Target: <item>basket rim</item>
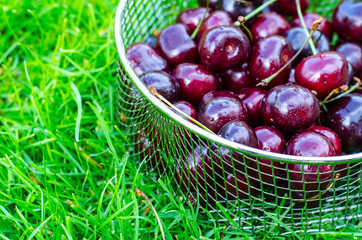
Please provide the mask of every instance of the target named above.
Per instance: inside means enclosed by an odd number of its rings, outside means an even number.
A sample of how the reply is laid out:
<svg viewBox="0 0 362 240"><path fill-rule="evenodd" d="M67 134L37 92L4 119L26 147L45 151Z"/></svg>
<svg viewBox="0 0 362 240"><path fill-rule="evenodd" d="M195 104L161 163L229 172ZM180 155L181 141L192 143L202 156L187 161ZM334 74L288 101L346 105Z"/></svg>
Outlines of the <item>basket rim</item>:
<svg viewBox="0 0 362 240"><path fill-rule="evenodd" d="M170 109L152 94L147 87L143 85L139 78L131 66L126 55L125 45L121 37L121 18L123 15L126 3L131 0L120 0L117 9L115 19L115 38L119 59L124 68L125 72L133 83L141 93L148 101L172 120L176 122L180 125L191 131L197 135L210 141L227 147L238 152L244 153L246 155L266 159L273 161L279 161L289 163L311 164L313 165L350 163L360 161L362 161L362 153L357 153L345 155L328 157L310 157L289 155L278 153L268 152L230 141L214 133L211 133L190 122L186 121L179 115Z"/></svg>

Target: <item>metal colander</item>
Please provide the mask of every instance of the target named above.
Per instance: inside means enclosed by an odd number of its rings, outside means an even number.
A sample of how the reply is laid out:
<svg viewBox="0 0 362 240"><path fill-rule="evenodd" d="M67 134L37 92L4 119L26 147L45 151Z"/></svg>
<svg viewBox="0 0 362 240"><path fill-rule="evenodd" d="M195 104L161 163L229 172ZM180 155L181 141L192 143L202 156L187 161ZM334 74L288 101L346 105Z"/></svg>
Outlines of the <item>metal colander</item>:
<svg viewBox="0 0 362 240"><path fill-rule="evenodd" d="M333 228L344 226L348 220L362 218L361 173L362 153L326 158L292 156L266 152L232 142L204 130L184 119L156 98L141 82L128 62L125 51L128 46L136 42L144 41L156 30L161 30L168 25L174 23L178 13L183 9L197 6L197 1L171 0L121 0L117 10L115 22L115 34L119 58L118 110L119 124L129 138L128 146L132 155L142 163L149 177L160 177L170 182L173 187L174 194L196 202L220 221L230 220L246 231L274 231L279 228L286 233L290 231L312 231ZM315 182L318 190L309 191L306 186L303 191L297 191L292 188L293 181L290 177L292 173L287 170L282 178L274 173L288 168L288 164L314 165L318 168L322 165L332 165L333 180L323 181L325 172L318 177L319 181ZM332 10L339 1L312 1L311 7L320 12ZM181 162L186 159L192 164L198 164L199 171L194 172ZM220 156L221 151L230 159L231 166L227 166L227 162L214 161ZM284 164L272 164L269 173L262 170L268 165L261 158ZM233 177L243 175L239 180L233 180ZM281 221L283 226L287 225L289 229L281 229ZM303 173L302 183L307 175Z"/></svg>

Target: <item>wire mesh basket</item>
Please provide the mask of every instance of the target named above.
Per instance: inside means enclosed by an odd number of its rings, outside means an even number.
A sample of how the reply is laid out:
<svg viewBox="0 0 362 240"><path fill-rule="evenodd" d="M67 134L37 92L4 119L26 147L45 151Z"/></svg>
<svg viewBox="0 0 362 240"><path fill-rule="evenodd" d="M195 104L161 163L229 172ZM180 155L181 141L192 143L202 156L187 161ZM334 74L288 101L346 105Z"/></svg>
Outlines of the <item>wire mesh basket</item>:
<svg viewBox="0 0 362 240"><path fill-rule="evenodd" d="M119 55L118 114L120 125L129 138L129 148L132 155L143 163L149 176L155 176L167 179L174 187L174 194L197 203L204 207L220 221L233 220L241 229L253 231L271 231L276 228L280 228L280 222L287 226L295 231L313 231L325 229L327 223L334 229L352 219L362 218L361 173L362 153L325 158L292 156L266 152L235 143L200 128L184 119L158 100L141 82L130 65L125 52L127 47L136 42L145 41L156 29L161 30L166 26L175 22L177 14L183 9L197 6L197 1L169 0L121 0L116 13L115 26L116 41ZM304 174L302 179L296 180L291 177L293 173L287 170L289 164L299 164L317 167L328 164L332 166L330 171L319 174L317 182L304 184L308 174ZM318 10L329 11L340 1L312 1L311 8ZM304 187L302 191L293 189L290 184L300 181ZM225 162L216 161L222 151L231 161ZM333 179L323 180L323 174L332 174ZM277 171L285 171L284 176L276 175ZM313 190L308 189L308 184L315 184ZM189 169L190 165L197 168ZM185 160L188 164L182 164ZM225 212L229 217L225 218Z"/></svg>

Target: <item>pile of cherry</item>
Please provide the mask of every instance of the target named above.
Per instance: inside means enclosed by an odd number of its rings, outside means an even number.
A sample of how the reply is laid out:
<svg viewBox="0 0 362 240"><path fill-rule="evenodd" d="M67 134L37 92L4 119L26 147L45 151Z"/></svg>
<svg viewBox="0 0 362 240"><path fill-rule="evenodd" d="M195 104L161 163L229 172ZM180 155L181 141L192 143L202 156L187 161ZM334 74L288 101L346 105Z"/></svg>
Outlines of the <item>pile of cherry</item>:
<svg viewBox="0 0 362 240"><path fill-rule="evenodd" d="M198 0L201 7L182 11L177 18L177 22L160 31L157 37L148 39L146 43L137 43L127 47L127 56L136 74L145 85L155 90L177 108L215 133L231 141L266 151L299 156L327 157L362 152L362 91L357 88L354 92L342 95L347 86L352 87L362 75L362 2L347 0L340 3L335 10L331 22L324 18L312 37L315 47L314 54L311 46L307 44L295 60L288 64L293 55L302 48L307 39L307 35L297 14L297 8L294 0L280 0L265 8L258 15L246 20L244 29L238 23L239 16L246 16L262 4L261 0L245 2L232 0L210 0L208 9L206 0ZM207 187L217 185L214 191L229 199L246 197L256 189L261 182L267 185L290 186L294 199L309 199L326 190L335 179L344 177L348 171L347 165L315 165L285 164L264 159L248 160L238 153L222 147L197 146L183 159L178 159L175 175L179 184L192 192L199 188L201 195ZM161 148L149 136L157 138L157 134L145 133L139 136L139 149L145 149L144 154L152 156L151 165L163 172L165 162L159 161ZM315 13L304 13L303 18L306 27L311 28L313 22L322 16ZM301 0L300 5L303 12L309 7L309 0ZM333 47L330 40L338 34L338 41ZM274 77L269 78L285 65L288 66ZM186 138L192 139L193 134L182 134ZM181 134L179 130L174 135Z"/></svg>

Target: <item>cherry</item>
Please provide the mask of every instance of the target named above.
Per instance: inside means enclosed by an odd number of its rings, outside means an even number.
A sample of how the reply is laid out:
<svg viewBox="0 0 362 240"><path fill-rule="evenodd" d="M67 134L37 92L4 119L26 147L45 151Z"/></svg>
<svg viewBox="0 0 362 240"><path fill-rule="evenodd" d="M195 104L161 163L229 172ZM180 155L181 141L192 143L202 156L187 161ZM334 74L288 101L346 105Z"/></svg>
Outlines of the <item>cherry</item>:
<svg viewBox="0 0 362 240"><path fill-rule="evenodd" d="M350 62L349 61L347 66L348 72L348 76L347 81L345 85L350 85L353 81L353 77L358 74L355 73L355 72L354 68Z"/></svg>
<svg viewBox="0 0 362 240"><path fill-rule="evenodd" d="M314 123L318 118L320 114L320 108L318 98L306 88L296 85L279 85L268 91L264 98L261 109L264 121L267 125L276 127L281 130L295 132L299 130L306 129L314 124Z"/></svg>
<svg viewBox="0 0 362 240"><path fill-rule="evenodd" d="M263 122L261 110L261 104L264 97L267 91L264 89L256 87L251 87L253 88L244 88L240 90L236 93L240 99L241 101L247 109L249 118L248 122L252 125L255 126L261 125Z"/></svg>
<svg viewBox="0 0 362 240"><path fill-rule="evenodd" d="M290 73L287 83L290 84L296 84L295 77L295 70L293 67L290 72Z"/></svg>
<svg viewBox="0 0 362 240"><path fill-rule="evenodd" d="M234 92L246 87L251 87L255 85L253 78L251 78L248 67L248 63L244 63L243 65L232 68L225 69L221 71L221 77L224 90L228 90Z"/></svg>
<svg viewBox="0 0 362 240"><path fill-rule="evenodd" d="M307 37L303 28L299 27L295 27L291 29L286 33L286 37L290 42L293 48L294 52L298 52L307 40ZM325 35L324 35L320 32L316 31L312 36L313 41L318 41L315 45L317 54L318 53L325 52L330 50L330 45L329 41ZM300 54L298 56L293 62L293 66L296 66L300 61L309 56L313 55L312 51L309 44L307 44Z"/></svg>
<svg viewBox="0 0 362 240"><path fill-rule="evenodd" d="M256 136L253 130L246 122L238 120L233 120L224 125L220 130L218 134L222 137L231 141L237 143L255 148L259 147L258 146L258 141ZM244 159L242 154L232 151L225 147L221 146L213 146L212 148L215 153L214 161L220 170L218 171L222 172L222 170L233 172L233 169L244 170ZM248 160L245 161L249 162ZM249 165L249 163L246 164Z"/></svg>
<svg viewBox="0 0 362 240"><path fill-rule="evenodd" d="M271 12L262 15L257 18L252 26L251 25L250 32L252 33L253 39L256 42L264 38L274 35L284 35L291 27L287 20L282 16L279 14L275 12Z"/></svg>
<svg viewBox="0 0 362 240"><path fill-rule="evenodd" d="M161 156L162 156L161 152L160 143L157 138L153 138L153 140L149 139L153 136L146 136L146 132L142 132L142 133L136 135L135 138L135 150L139 155L141 161L142 161L147 158L148 158L147 164L154 169L159 173L163 173L166 172L167 167L166 162Z"/></svg>
<svg viewBox="0 0 362 240"><path fill-rule="evenodd" d="M247 61L251 50L250 42L248 38L239 28L232 26L222 26L213 28L204 33L200 41L199 46L199 52L201 59L204 64L212 69L217 70L234 67L235 66L240 65Z"/></svg>
<svg viewBox="0 0 362 240"><path fill-rule="evenodd" d="M225 90L218 90L216 91L212 91L204 95L200 102L199 101L198 109L200 109L205 105L215 98L222 97L227 97L234 98L235 94L233 92Z"/></svg>
<svg viewBox="0 0 362 240"><path fill-rule="evenodd" d="M329 95L332 90L341 86L347 83L348 77L347 61L343 55L334 51L320 53L319 54L306 58L300 62L296 68L295 75L296 82L300 85L305 87L311 90L316 92L319 99L322 99Z"/></svg>
<svg viewBox="0 0 362 240"><path fill-rule="evenodd" d="M218 89L220 85L217 74L208 69L204 65L191 63L182 63L173 70L172 74L178 82L181 88L182 99L191 103L196 106L205 94L211 91Z"/></svg>
<svg viewBox="0 0 362 240"><path fill-rule="evenodd" d="M252 12L254 10L259 6L261 5L263 1L261 0L253 0L248 2L244 1L226 0L218 0L216 7L218 9L224 10L225 11L229 13L232 18L236 21L237 20L239 16L245 16Z"/></svg>
<svg viewBox="0 0 362 240"><path fill-rule="evenodd" d="M361 152L362 150L362 94L354 93L345 96L331 103L328 107L328 111L326 117L326 126L336 132L341 140L342 148L346 153L354 153Z"/></svg>
<svg viewBox="0 0 362 240"><path fill-rule="evenodd" d="M184 101L178 101L173 104L174 106L175 107L180 110L185 114L190 117L196 120L197 120L197 112L193 105L191 103ZM184 139L186 140L190 140L193 136L193 134L188 131L189 130L183 129L180 125L175 131L174 137L179 141L176 143L180 144L184 143ZM187 118L174 110L172 111L176 112L176 113L181 116L187 121L192 123L192 121Z"/></svg>
<svg viewBox="0 0 362 240"><path fill-rule="evenodd" d="M334 12L332 23L334 31L340 36L352 41L362 41L362 2L357 2L353 0L343 0L337 7Z"/></svg>
<svg viewBox="0 0 362 240"><path fill-rule="evenodd" d="M205 16L207 16L206 17L211 13L211 9L201 8L194 8L192 9L188 9L181 11L177 18L176 22L184 24L186 26L188 34L192 35L192 34L204 17ZM206 15L205 15L205 11L206 11Z"/></svg>
<svg viewBox="0 0 362 240"><path fill-rule="evenodd" d="M306 192L306 198L310 198L319 194L319 191L324 191L329 187L333 179L333 165L314 165L288 164L289 176L292 189ZM329 140L327 137L322 134L312 131L305 131L297 134L289 141L285 153L289 155L312 157L321 157L334 156L336 155L333 144Z"/></svg>
<svg viewBox="0 0 362 240"><path fill-rule="evenodd" d="M157 70L166 72L170 72L170 70L167 61L162 57L160 55L156 50L156 49L149 44L145 43L135 43L128 47L126 51L127 57L136 74L139 76L144 73L150 71L155 71Z"/></svg>
<svg viewBox="0 0 362 240"><path fill-rule="evenodd" d="M208 102L202 101L207 103L200 106L198 117L198 121L204 125L212 131L216 133L227 123L233 120L247 121L248 117L247 111L241 102L237 95L234 94L230 92L226 94L220 94L211 98Z"/></svg>
<svg viewBox="0 0 362 240"><path fill-rule="evenodd" d="M276 129L272 127L266 126L260 126L256 128L255 127L254 131L258 140L259 149L269 152L280 153L284 153L286 146L286 141L282 133ZM282 175L285 171L285 164L280 162L272 161L266 159L258 158L261 181L268 183L273 183L273 176L282 177ZM257 175L257 179L259 179L259 175Z"/></svg>
<svg viewBox="0 0 362 240"><path fill-rule="evenodd" d="M230 16L227 12L219 10L220 11L215 11L210 14L204 21L201 26L198 33L198 39L201 39L204 33L210 29L211 29L218 26L224 26L233 25L233 22Z"/></svg>
<svg viewBox="0 0 362 240"><path fill-rule="evenodd" d="M273 2L272 8L276 11L282 14L289 15L297 15L297 7L295 1L296 0L279 0L274 3ZM303 13L309 6L311 0L300 0L300 6Z"/></svg>
<svg viewBox="0 0 362 240"><path fill-rule="evenodd" d="M167 73L159 71L150 71L145 73L140 76L140 79L146 86L155 88L160 95L161 95L169 101L172 102L178 101L180 97L181 93L180 86L176 79L174 77Z"/></svg>
<svg viewBox="0 0 362 240"><path fill-rule="evenodd" d="M216 9L217 0L198 0L198 2L199 6L206 7L207 5L207 1L209 1L209 7L213 8L211 9Z"/></svg>
<svg viewBox="0 0 362 240"><path fill-rule="evenodd" d="M342 54L346 59L353 67L355 71L356 75L357 75L362 72L362 46L356 43L347 42L340 45L336 48L336 51Z"/></svg>
<svg viewBox="0 0 362 240"><path fill-rule="evenodd" d="M223 198L232 199L237 199L248 198L251 193L252 195L255 191L255 187L256 183L255 182L252 178L248 178L245 173L242 172L234 174L230 173L226 176L225 183L224 182L220 183L222 185L217 187L219 187L218 193L222 195Z"/></svg>
<svg viewBox="0 0 362 240"><path fill-rule="evenodd" d="M332 25L330 21L329 21L325 18L323 18L323 20L319 25L318 27L321 32L328 38L331 39L333 34ZM310 29L315 21L321 18L322 16L318 14L314 13L306 13L304 14L303 15L303 19L306 25L306 27ZM297 16L293 18L291 22L292 27L302 27L302 24L300 18Z"/></svg>
<svg viewBox="0 0 362 240"><path fill-rule="evenodd" d="M320 126L316 125L308 129L310 131L312 131L320 133L327 137L332 143L333 145L337 156L340 155L341 155L342 151L341 144L340 140L338 136L335 132L328 128L324 126Z"/></svg>
<svg viewBox="0 0 362 240"><path fill-rule="evenodd" d="M162 31L158 37L156 44L157 49L163 57L167 60L170 65L174 67L181 63L186 62L198 62L199 58L197 50L197 45L194 40L193 41L187 32L186 26L182 24L174 24L167 27Z"/></svg>
<svg viewBox="0 0 362 240"><path fill-rule="evenodd" d="M258 82L260 82L271 75L275 73L280 69L291 59L293 55L293 51L292 46L289 41L285 38L281 36L271 36L261 40L254 45L253 51L250 57L249 62L249 67L250 73L254 79ZM285 69L265 87L269 88L269 89L277 85L283 84L288 80L291 68L290 64L286 69Z"/></svg>

